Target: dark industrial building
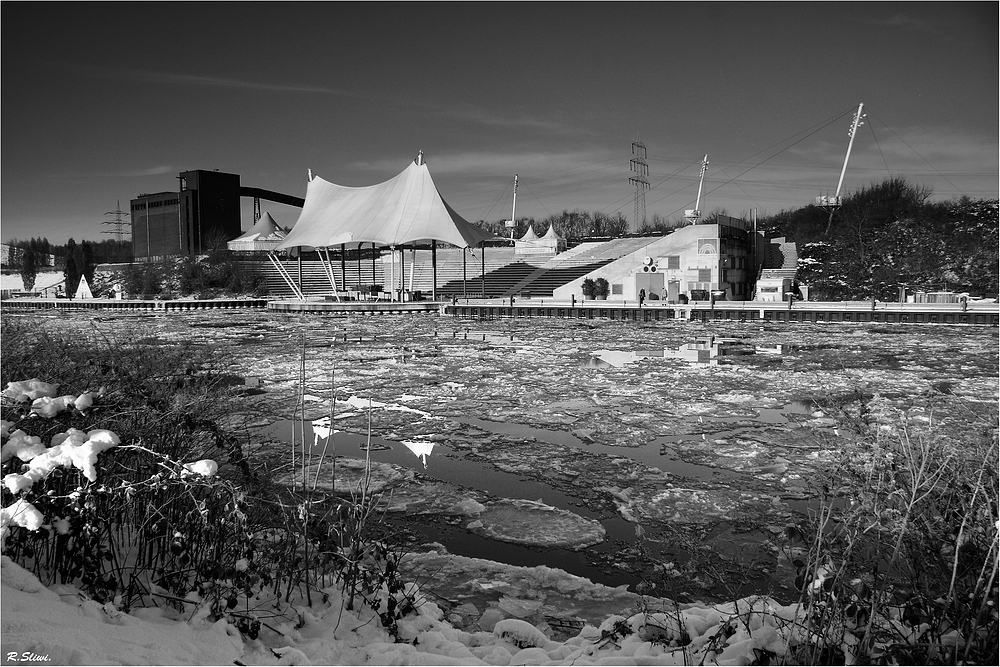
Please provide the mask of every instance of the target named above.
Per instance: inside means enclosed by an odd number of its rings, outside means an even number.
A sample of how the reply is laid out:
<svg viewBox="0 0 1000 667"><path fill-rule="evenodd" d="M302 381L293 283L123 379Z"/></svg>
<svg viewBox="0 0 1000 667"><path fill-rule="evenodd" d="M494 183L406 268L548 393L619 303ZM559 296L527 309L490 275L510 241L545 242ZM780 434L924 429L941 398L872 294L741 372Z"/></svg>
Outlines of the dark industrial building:
<svg viewBox="0 0 1000 667"><path fill-rule="evenodd" d="M178 175L179 191L142 194L131 200L131 215L133 255L136 261L158 261L171 256L197 256L225 246L227 241L241 236L240 196L254 197L256 216L260 198L301 207L304 199L260 189L240 186L240 175L206 170L183 171Z"/></svg>

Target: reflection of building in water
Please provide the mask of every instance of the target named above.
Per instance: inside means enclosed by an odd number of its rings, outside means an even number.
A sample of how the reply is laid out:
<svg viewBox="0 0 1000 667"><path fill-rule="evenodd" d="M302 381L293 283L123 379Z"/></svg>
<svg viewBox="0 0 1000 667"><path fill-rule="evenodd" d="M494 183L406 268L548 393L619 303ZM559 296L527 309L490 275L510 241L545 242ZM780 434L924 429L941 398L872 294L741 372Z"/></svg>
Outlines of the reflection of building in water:
<svg viewBox="0 0 1000 667"><path fill-rule="evenodd" d="M782 345L767 347L750 345L737 338L719 338L712 336L696 337L695 342L687 344L675 349L670 348L650 350L620 351L602 350L594 351L587 365L592 367L609 366L620 367L644 358L670 358L683 360L695 365L718 365L721 358L737 356L760 354L782 354Z"/></svg>
<svg viewBox="0 0 1000 667"><path fill-rule="evenodd" d="M436 443L425 441L404 441L403 444L416 456L421 459L424 468L427 469L427 458L431 453Z"/></svg>

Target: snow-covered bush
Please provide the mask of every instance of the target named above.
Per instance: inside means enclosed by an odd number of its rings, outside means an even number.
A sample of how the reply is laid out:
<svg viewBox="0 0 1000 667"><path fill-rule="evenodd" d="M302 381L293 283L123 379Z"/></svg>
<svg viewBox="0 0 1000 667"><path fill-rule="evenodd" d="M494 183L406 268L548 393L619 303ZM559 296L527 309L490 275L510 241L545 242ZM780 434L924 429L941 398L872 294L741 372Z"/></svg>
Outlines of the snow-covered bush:
<svg viewBox="0 0 1000 667"><path fill-rule="evenodd" d="M998 648L998 561L997 430L988 412L940 417L968 421L965 439L945 436L921 406L890 408L875 398L866 407L866 412L884 413L864 432L862 446L844 453L838 467L817 483L821 505L810 523L787 527L785 548L797 574L795 582L805 614L791 659L802 664L828 664L832 660L886 664L993 664Z"/></svg>
<svg viewBox="0 0 1000 667"><path fill-rule="evenodd" d="M338 585L351 607L358 601L374 610L382 624L395 636L398 622L424 604L418 590L403 584L397 568L403 554L382 522L386 504L367 490L355 499L326 502L311 490L280 487L258 478L237 439L219 426L241 400L216 353L181 342L164 342L119 325L112 330L71 332L74 322L54 331L28 319L3 320L1 379L9 384L3 398L3 489L5 555L48 582L75 583L97 600L112 602L120 608L164 603L229 619L247 636L256 636L263 616L291 614L293 594L308 599Z"/></svg>

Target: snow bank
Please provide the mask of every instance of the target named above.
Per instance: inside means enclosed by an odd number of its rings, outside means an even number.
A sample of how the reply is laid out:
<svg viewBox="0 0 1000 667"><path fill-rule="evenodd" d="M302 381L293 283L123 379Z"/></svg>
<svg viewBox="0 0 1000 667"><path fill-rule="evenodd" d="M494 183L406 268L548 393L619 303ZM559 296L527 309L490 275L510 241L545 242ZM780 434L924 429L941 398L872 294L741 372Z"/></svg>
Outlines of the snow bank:
<svg viewBox="0 0 1000 667"><path fill-rule="evenodd" d="M0 555L2 578L0 650L5 656L34 654L42 664L101 664L105 665L168 664L232 665L244 652L243 641L233 628L224 621L214 623L204 620L188 622L172 620L155 609L146 611L142 618L121 613L109 605L101 605L77 594L61 596L43 586L34 576L5 557Z"/></svg>

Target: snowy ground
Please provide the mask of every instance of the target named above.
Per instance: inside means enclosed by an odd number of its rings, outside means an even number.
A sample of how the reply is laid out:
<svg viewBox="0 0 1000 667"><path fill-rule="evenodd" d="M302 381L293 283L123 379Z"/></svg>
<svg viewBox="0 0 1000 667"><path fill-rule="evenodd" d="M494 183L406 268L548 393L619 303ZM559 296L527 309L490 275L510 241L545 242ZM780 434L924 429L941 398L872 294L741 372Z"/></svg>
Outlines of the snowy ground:
<svg viewBox="0 0 1000 667"><path fill-rule="evenodd" d="M781 606L766 598L712 606L687 605L625 609L623 614L613 614L621 593L554 570L501 567L494 564L489 568L506 570L503 579L523 577L562 589L570 603L609 611L600 625L586 624L571 638L558 641L524 620L496 615L485 624L489 629L459 630L446 620L440 606L425 598L417 610L399 622L397 638L392 637L374 620L372 610L346 611L337 588L330 587L327 602L292 607L286 614L297 618L297 622L271 620L256 639L247 639L223 620L213 622L197 610L184 614L161 608L140 609L128 614L87 599L71 586L43 587L34 576L2 556L2 638L0 644L6 664L177 665L341 665L590 665L701 664L746 664L767 655L792 656L805 635L790 623L798 614L796 606Z"/></svg>
<svg viewBox="0 0 1000 667"><path fill-rule="evenodd" d="M333 594L329 606L302 613L303 627L267 630L254 643L204 619L167 623L158 610L124 618L67 590L45 591L4 561L3 652L46 652L54 662L205 664L259 663L486 664L697 663L733 608L705 601L769 593L789 602L792 573L775 537L806 508L812 477L854 442L848 422L856 418L891 425L905 405L909 420L933 419L961 437L967 406L996 411L997 335L995 329L925 326L684 324L551 320L479 321L427 316L371 317L272 316L266 313L212 312L168 317L89 315L51 321L59 326L135 327L142 335L225 348L236 385L259 377L262 390L246 391L245 410L229 425L246 436L249 450L279 478L287 473L286 444L267 426L285 423L294 415L301 350L306 346L307 422L335 415L338 455L359 456L371 399L373 433L396 516L439 545L415 545L406 565L429 601L406 631L416 645L397 645L369 619L345 619ZM680 615L693 641L685 651L649 641L650 627L610 645L600 633L642 605ZM763 650L785 651L780 619L793 611L771 601L768 613L737 629L720 661L745 664ZM735 338L758 353L700 365L678 357L677 351L705 334ZM522 653L494 624L502 619L547 631ZM545 566L554 564L615 586L599 585ZM638 596L636 592L684 601L679 610L662 599ZM522 568L490 562L502 559L535 567ZM861 415L857 394L870 397ZM579 540L546 542L564 534ZM331 405L331 375L338 400Z"/></svg>

